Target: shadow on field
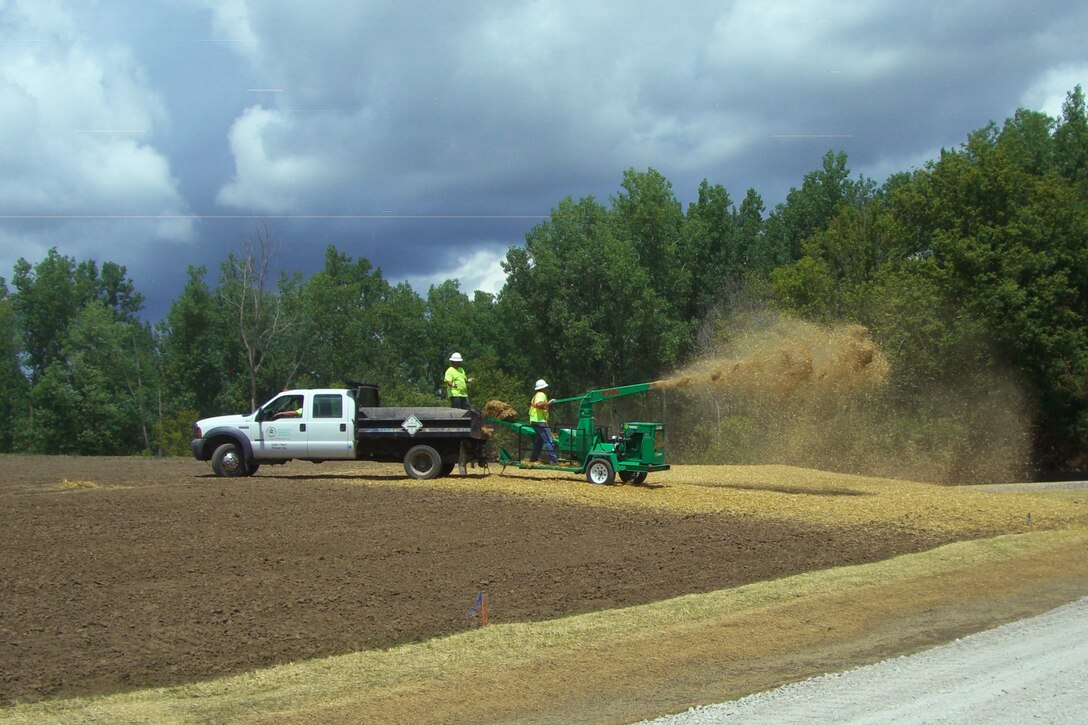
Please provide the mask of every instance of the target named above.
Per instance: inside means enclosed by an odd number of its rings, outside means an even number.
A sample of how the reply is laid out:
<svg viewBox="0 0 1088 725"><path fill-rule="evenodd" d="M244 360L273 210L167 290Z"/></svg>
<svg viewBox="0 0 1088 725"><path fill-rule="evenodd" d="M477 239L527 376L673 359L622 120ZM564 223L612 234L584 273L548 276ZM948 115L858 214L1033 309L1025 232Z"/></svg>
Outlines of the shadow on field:
<svg viewBox="0 0 1088 725"><path fill-rule="evenodd" d="M293 481L314 480L327 480L331 481L346 480L389 481L404 479L409 480L405 475L353 474L286 474L266 473L262 471L251 476L239 477L233 480L243 481L248 480L289 480ZM193 478L204 479L222 479L213 473L208 473L195 476ZM231 480L229 477L222 480Z"/></svg>
<svg viewBox="0 0 1088 725"><path fill-rule="evenodd" d="M817 490L799 487L781 486L699 483L691 483L692 486L712 488L725 488L739 490L762 491L792 495L842 497L864 496L873 495L866 492L847 489L823 489Z"/></svg>
<svg viewBox="0 0 1088 725"><path fill-rule="evenodd" d="M563 477L540 478L530 474L505 471L498 474L505 478L533 482L546 483L574 483L586 485L594 485L587 482L582 474L573 474ZM617 479L612 486L626 486L635 489L653 489L666 488L667 484L645 482L641 484L623 483ZM557 472L552 469L542 469L551 472ZM511 471L519 471L520 469L512 468Z"/></svg>
<svg viewBox="0 0 1088 725"><path fill-rule="evenodd" d="M292 474L286 475L270 474L264 475L257 473L252 478L277 479L295 481L399 481L411 482L415 480L403 474L399 475L393 474L389 475L375 474ZM449 476L449 478L476 479L486 478L488 474L470 474L463 476ZM428 480L442 480L442 477Z"/></svg>

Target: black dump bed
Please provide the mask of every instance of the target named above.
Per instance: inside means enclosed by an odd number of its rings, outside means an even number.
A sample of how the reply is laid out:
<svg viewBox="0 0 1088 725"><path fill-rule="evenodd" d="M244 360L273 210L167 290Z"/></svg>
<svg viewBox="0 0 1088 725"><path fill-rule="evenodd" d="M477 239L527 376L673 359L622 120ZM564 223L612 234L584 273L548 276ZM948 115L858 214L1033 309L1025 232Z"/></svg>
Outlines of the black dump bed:
<svg viewBox="0 0 1088 725"><path fill-rule="evenodd" d="M482 438L481 424L482 418L480 412L444 407L358 407L356 418L356 432L358 438L379 437L401 437L415 439L450 438Z"/></svg>

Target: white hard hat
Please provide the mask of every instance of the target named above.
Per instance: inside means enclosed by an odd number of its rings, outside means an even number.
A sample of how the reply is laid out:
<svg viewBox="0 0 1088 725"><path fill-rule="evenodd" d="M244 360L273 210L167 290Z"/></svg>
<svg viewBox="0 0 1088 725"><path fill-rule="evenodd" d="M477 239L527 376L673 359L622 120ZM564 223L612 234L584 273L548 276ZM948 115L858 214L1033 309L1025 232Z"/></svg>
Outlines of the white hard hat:
<svg viewBox="0 0 1088 725"><path fill-rule="evenodd" d="M452 362L462 362L463 360L461 354L458 352L454 352L449 359Z"/></svg>
<svg viewBox="0 0 1088 725"><path fill-rule="evenodd" d="M540 379L536 381L535 390L540 390L548 387L547 383L544 379Z"/></svg>

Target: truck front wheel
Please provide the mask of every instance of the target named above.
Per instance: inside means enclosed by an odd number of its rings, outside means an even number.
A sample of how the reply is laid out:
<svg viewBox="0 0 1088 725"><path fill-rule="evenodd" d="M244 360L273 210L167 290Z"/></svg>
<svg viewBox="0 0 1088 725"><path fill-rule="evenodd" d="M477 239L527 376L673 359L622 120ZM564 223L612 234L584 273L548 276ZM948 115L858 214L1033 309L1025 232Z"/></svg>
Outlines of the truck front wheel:
<svg viewBox="0 0 1088 725"><path fill-rule="evenodd" d="M247 475L246 463L239 447L233 443L224 443L216 448L211 459L212 468L217 476L226 477L235 477Z"/></svg>
<svg viewBox="0 0 1088 725"><path fill-rule="evenodd" d="M433 447L426 445L418 445L411 448L404 457L404 469L408 476L415 479L432 479L441 475L443 466L441 456Z"/></svg>

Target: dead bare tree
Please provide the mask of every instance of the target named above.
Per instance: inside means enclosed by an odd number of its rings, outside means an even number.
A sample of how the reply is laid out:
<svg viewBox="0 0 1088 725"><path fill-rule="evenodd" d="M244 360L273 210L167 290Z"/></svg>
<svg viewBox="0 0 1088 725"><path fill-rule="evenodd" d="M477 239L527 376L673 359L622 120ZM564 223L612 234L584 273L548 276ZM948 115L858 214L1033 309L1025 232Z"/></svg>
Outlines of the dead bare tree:
<svg viewBox="0 0 1088 725"><path fill-rule="evenodd" d="M223 267L224 276L223 297L234 313L245 354L249 381L250 409L256 410L258 375L277 339L293 327L297 321L280 294L272 289L269 277L275 252L275 244L267 225L263 223L257 226L254 236L244 239L241 256L230 254Z"/></svg>

